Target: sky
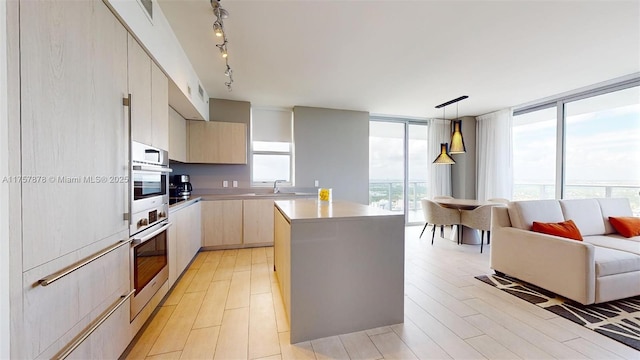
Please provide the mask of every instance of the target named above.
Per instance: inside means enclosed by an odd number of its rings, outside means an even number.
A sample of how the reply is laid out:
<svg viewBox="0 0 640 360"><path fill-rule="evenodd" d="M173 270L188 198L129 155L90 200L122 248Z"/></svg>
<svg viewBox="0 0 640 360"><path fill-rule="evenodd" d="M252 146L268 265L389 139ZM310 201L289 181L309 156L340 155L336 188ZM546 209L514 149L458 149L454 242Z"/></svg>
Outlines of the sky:
<svg viewBox="0 0 640 360"><path fill-rule="evenodd" d="M619 108L577 115L572 116L571 104L567 104L566 145L565 171L567 184L593 183L630 184L640 185L640 103ZM538 122L514 127L513 133L514 161L514 178L516 182L529 183L537 183L541 182L552 183L555 176L556 138L556 119L549 120L549 114L555 115L555 107L549 111L541 110Z"/></svg>

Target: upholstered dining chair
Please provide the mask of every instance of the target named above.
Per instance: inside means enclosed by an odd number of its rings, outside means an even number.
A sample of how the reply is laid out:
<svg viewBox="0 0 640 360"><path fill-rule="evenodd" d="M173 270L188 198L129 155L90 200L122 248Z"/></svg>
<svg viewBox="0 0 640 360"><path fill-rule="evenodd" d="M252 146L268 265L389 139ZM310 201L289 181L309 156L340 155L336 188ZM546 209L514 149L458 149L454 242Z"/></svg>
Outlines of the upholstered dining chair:
<svg viewBox="0 0 640 360"><path fill-rule="evenodd" d="M433 199L434 201L441 200L447 200L454 199L454 197L450 196L440 195L442 196L434 196ZM443 237L444 237L444 225L440 225L440 236Z"/></svg>
<svg viewBox="0 0 640 360"><path fill-rule="evenodd" d="M472 210L461 210L461 224L470 228L474 229L481 230L481 243L480 252L483 253L484 236L486 230L487 233L487 244L490 244L491 216L491 211L492 207L497 206L501 206L503 205L491 204L482 205Z"/></svg>
<svg viewBox="0 0 640 360"><path fill-rule="evenodd" d="M437 226L452 225L459 226L461 222L460 219L460 210L445 208L433 201L426 199L422 199L421 202L426 223L420 235L420 239L429 224L433 224L432 235L432 245L433 245L435 234L435 230ZM458 244L460 241L460 231L458 231Z"/></svg>

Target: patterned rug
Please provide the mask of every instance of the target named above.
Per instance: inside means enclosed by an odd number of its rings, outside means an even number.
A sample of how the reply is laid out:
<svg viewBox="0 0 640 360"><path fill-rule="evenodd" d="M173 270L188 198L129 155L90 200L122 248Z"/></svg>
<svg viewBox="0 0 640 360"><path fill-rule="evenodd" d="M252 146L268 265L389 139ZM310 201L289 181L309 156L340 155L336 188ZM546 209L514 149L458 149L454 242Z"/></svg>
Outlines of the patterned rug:
<svg viewBox="0 0 640 360"><path fill-rule="evenodd" d="M502 275L486 275L476 276L477 279L563 317L640 351L640 296L598 304L588 305L583 305L517 279Z"/></svg>

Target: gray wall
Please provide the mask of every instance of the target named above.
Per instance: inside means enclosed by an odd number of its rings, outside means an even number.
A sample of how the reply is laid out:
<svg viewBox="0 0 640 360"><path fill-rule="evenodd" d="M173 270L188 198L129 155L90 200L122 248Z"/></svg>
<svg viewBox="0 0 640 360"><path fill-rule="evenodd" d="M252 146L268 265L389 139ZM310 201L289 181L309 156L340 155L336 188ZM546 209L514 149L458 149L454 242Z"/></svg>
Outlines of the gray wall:
<svg viewBox="0 0 640 360"><path fill-rule="evenodd" d="M466 149L466 153L462 154L453 154L452 157L457 163L452 166L452 196L456 198L469 199L476 199L476 122L475 117L467 117L462 117L462 133Z"/></svg>
<svg viewBox="0 0 640 360"><path fill-rule="evenodd" d="M229 183L230 188L233 180L238 181L239 188L246 188L250 187L250 165L226 165L204 164L185 164L172 162L171 166L175 174L189 174L191 177L191 182L195 190L215 189L222 188L222 182L226 179ZM217 99L211 98L209 102L209 109L210 121L238 122L247 124L247 154L250 154L250 129L251 103L244 101L237 101Z"/></svg>
<svg viewBox="0 0 640 360"><path fill-rule="evenodd" d="M296 106L294 110L295 175L295 182L297 187L307 187L314 186L314 181L318 179L320 187L333 188L333 200L346 200L368 205L369 149L369 112L304 107Z"/></svg>

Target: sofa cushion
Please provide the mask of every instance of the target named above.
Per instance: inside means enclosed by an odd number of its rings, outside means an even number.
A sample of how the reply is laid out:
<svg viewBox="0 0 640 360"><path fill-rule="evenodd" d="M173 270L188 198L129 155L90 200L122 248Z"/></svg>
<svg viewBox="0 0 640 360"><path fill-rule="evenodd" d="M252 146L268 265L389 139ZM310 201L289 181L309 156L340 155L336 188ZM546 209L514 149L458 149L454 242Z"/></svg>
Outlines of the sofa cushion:
<svg viewBox="0 0 640 360"><path fill-rule="evenodd" d="M640 218L636 217L609 217L609 221L612 226L616 229L617 233L627 238L630 238L636 236L640 236Z"/></svg>
<svg viewBox="0 0 640 360"><path fill-rule="evenodd" d="M584 236L583 239L584 242L589 243L598 247L602 247L624 251L635 254L640 255L640 236L630 238L626 238L616 234L612 234L610 235L604 235Z"/></svg>
<svg viewBox="0 0 640 360"><path fill-rule="evenodd" d="M600 235L605 233L605 227L603 218L599 203L596 199L573 199L569 200L560 200L560 205L565 219L572 219L576 224L583 236L596 235Z"/></svg>
<svg viewBox="0 0 640 360"><path fill-rule="evenodd" d="M627 252L603 247L595 246L594 254L596 277L600 277L617 274L636 271L640 271L640 256Z"/></svg>
<svg viewBox="0 0 640 360"><path fill-rule="evenodd" d="M513 227L525 230L531 230L533 221L552 223L555 222L561 222L565 220L559 202L556 200L534 200L532 201L515 201L508 204L508 209L511 222Z"/></svg>
<svg viewBox="0 0 640 360"><path fill-rule="evenodd" d="M532 231L546 234L551 235L558 236L570 239L582 241L583 239L580 232L575 223L571 219L566 221L557 223L545 223L534 221L532 225Z"/></svg>
<svg viewBox="0 0 640 360"><path fill-rule="evenodd" d="M597 200L600 205L601 211L603 216L605 227L605 234L611 234L617 232L610 223L608 219L610 216L617 217L627 217L634 216L630 206L629 199L625 198L599 198L595 200Z"/></svg>

